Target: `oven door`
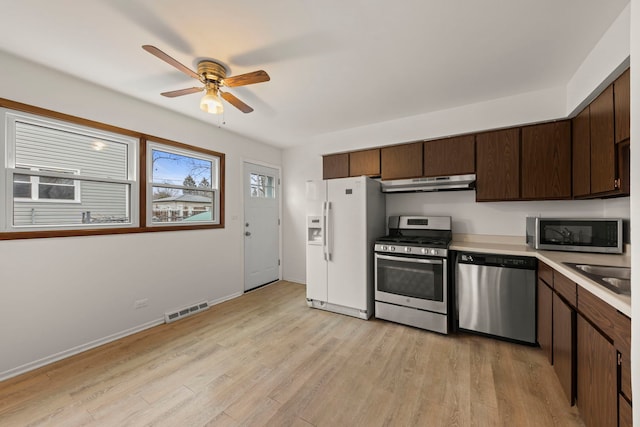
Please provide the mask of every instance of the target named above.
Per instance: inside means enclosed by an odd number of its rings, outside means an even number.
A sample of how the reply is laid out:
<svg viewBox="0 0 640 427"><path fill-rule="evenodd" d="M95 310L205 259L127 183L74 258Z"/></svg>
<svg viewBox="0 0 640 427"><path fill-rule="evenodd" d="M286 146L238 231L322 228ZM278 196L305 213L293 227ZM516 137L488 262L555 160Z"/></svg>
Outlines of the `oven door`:
<svg viewBox="0 0 640 427"><path fill-rule="evenodd" d="M443 258L420 258L405 256L398 256L375 253L375 300L383 302L446 314L447 314L447 260Z"/></svg>

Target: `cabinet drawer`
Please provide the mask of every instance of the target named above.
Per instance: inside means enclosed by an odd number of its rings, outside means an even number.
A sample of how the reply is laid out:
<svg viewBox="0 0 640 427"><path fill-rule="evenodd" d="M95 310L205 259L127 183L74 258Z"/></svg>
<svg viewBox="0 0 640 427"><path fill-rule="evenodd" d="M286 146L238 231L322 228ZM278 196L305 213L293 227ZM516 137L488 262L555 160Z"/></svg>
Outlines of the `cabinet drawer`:
<svg viewBox="0 0 640 427"><path fill-rule="evenodd" d="M577 308L584 316L611 339L613 339L615 332L614 320L619 313L611 306L581 287L579 287L577 291L578 295L578 301Z"/></svg>
<svg viewBox="0 0 640 427"><path fill-rule="evenodd" d="M577 306L577 284L556 271L553 271L553 276L554 288L556 292L560 295L574 308Z"/></svg>
<svg viewBox="0 0 640 427"><path fill-rule="evenodd" d="M544 281L545 283L551 287L553 287L553 269L542 261L538 261L538 277Z"/></svg>

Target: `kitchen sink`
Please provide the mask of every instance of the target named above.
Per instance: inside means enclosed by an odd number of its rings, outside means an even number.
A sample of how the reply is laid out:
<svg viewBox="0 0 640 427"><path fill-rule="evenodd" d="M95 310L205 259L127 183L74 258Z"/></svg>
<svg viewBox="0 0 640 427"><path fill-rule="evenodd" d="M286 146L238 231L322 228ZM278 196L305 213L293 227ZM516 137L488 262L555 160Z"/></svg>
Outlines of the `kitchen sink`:
<svg viewBox="0 0 640 427"><path fill-rule="evenodd" d="M575 268L583 271L583 272L600 276L607 277L630 280L630 273L631 269L627 267L621 267L605 266L582 264L576 264Z"/></svg>
<svg viewBox="0 0 640 427"><path fill-rule="evenodd" d="M568 263L563 263L577 272L603 286L618 294L630 295L631 290L630 287L631 269L627 267L607 266L576 263Z"/></svg>

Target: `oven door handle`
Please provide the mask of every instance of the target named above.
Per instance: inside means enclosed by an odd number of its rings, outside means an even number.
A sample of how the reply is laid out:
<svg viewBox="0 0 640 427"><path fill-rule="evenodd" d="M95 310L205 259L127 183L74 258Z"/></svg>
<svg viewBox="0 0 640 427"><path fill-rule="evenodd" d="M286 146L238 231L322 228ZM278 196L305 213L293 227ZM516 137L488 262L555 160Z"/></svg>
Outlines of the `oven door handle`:
<svg viewBox="0 0 640 427"><path fill-rule="evenodd" d="M438 260L432 259L424 259L420 258L408 257L393 256L376 254L375 256L377 259L381 259L394 261L407 262L411 262L427 264L443 264L443 260L439 259Z"/></svg>

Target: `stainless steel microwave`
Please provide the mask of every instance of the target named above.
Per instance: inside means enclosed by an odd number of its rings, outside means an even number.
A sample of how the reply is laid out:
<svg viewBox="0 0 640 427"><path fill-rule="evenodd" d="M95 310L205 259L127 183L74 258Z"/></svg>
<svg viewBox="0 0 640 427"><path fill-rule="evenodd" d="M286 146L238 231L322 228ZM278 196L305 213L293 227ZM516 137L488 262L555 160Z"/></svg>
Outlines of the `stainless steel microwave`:
<svg viewBox="0 0 640 427"><path fill-rule="evenodd" d="M526 217L526 243L535 249L579 252L610 253L623 253L623 241L622 218L587 218L583 219Z"/></svg>

